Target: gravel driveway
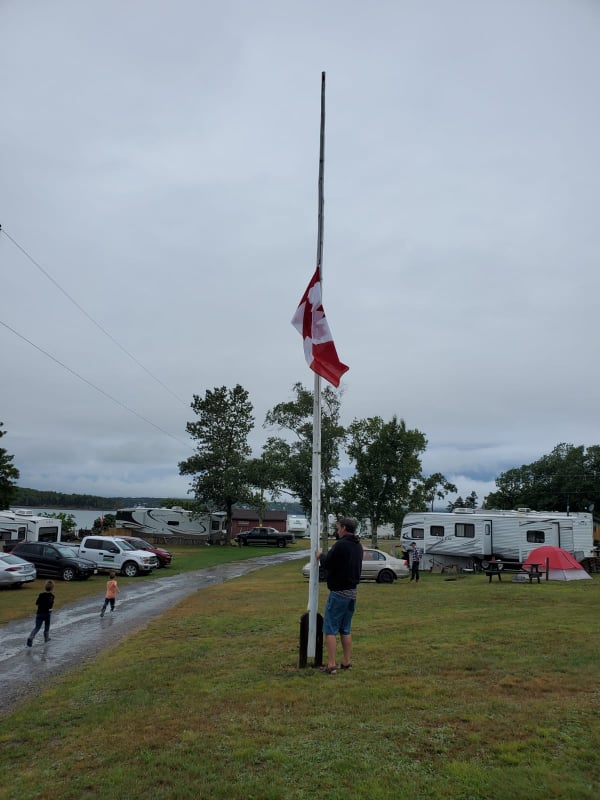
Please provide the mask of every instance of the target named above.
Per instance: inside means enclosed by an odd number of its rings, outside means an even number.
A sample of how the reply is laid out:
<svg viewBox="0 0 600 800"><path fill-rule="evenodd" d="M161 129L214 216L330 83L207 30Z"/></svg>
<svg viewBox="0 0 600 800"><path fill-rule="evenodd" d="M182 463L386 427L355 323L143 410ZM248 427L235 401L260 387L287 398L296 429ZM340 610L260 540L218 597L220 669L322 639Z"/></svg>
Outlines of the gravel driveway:
<svg viewBox="0 0 600 800"><path fill-rule="evenodd" d="M142 628L151 619L195 591L239 577L265 567L291 560L309 557L308 551L294 551L265 556L150 581L131 582L119 593L117 606L114 613L108 612L104 618L99 617L100 604L97 595L60 608L53 612L50 643L43 640L43 629L38 634L31 649L25 643L33 625L34 615L5 625L0 631L0 674L2 685L1 717L10 713L17 704L42 692L47 686L48 679L91 659L99 652L114 645L129 634Z"/></svg>

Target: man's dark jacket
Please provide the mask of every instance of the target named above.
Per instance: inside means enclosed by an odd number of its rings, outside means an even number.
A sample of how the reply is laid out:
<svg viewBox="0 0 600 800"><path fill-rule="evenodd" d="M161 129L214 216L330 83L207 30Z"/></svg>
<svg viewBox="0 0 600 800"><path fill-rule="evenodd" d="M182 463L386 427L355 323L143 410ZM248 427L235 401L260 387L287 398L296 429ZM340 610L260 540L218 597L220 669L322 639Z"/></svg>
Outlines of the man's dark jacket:
<svg viewBox="0 0 600 800"><path fill-rule="evenodd" d="M327 571L327 585L330 591L342 591L348 589L353 589L358 585L361 575L363 550L358 537L354 535L345 535L338 540L327 553L320 556L320 563Z"/></svg>

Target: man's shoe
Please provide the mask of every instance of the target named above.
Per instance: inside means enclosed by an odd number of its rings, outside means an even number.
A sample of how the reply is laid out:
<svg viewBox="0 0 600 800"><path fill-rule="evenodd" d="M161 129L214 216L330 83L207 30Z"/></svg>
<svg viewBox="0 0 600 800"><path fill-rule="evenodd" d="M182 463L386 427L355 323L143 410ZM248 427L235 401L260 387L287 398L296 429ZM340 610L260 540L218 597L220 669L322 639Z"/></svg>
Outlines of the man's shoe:
<svg viewBox="0 0 600 800"><path fill-rule="evenodd" d="M32 639L30 638L28 638L26 643L27 645L27 647L32 647Z"/></svg>

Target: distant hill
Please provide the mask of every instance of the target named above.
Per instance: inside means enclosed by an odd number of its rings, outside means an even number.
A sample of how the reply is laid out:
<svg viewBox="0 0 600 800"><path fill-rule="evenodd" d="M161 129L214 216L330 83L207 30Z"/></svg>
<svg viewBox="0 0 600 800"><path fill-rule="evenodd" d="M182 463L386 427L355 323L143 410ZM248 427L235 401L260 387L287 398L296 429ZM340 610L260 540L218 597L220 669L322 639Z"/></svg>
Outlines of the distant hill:
<svg viewBox="0 0 600 800"><path fill-rule="evenodd" d="M97 509L105 511L112 510L128 506L141 505L152 507L160 507L166 498L134 497L102 497L84 494L71 494L60 492L37 490L29 488L19 487L15 491L11 505L15 507L78 509ZM189 502L189 497L186 501L181 499L181 503Z"/></svg>
<svg viewBox="0 0 600 800"><path fill-rule="evenodd" d="M71 494L60 492L38 490L22 487L17 487L11 504L13 508L43 508L100 510L105 511L116 510L120 508L139 505L150 507L161 507L167 500L169 505L181 505L185 507L190 501L189 497L184 499L147 497L105 497L83 494ZM303 515L303 510L301 504L294 502L275 502L268 504L269 510L285 510L292 515ZM237 503L235 507L244 507Z"/></svg>

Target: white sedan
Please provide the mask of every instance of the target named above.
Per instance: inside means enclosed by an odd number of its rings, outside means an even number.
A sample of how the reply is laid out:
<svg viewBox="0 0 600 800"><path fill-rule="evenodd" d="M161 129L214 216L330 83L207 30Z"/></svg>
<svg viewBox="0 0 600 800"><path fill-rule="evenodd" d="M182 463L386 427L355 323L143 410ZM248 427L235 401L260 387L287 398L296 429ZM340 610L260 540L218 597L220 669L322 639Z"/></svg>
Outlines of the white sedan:
<svg viewBox="0 0 600 800"><path fill-rule="evenodd" d="M391 583L398 578L404 578L408 576L410 572L405 560L397 558L381 550L372 548L363 548L363 562L361 576L361 580L374 580L380 583ZM310 571L310 562L303 566L302 573L304 577L309 577ZM324 570L320 569L320 580L325 580Z"/></svg>
<svg viewBox="0 0 600 800"><path fill-rule="evenodd" d="M8 553L0 553L0 586L12 586L18 589L22 584L36 579L36 569L34 565L19 557Z"/></svg>

